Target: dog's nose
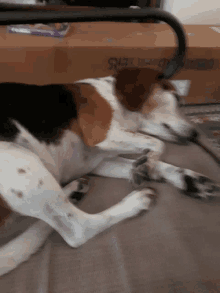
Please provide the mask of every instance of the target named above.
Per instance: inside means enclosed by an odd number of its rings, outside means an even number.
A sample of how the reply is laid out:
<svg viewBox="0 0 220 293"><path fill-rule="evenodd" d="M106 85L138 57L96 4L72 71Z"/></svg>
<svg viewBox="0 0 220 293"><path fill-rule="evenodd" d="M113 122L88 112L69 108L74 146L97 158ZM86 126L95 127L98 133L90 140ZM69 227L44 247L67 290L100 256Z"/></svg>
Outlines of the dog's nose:
<svg viewBox="0 0 220 293"><path fill-rule="evenodd" d="M199 135L198 131L194 129L191 131L191 133L188 139L190 142L194 142L198 141Z"/></svg>

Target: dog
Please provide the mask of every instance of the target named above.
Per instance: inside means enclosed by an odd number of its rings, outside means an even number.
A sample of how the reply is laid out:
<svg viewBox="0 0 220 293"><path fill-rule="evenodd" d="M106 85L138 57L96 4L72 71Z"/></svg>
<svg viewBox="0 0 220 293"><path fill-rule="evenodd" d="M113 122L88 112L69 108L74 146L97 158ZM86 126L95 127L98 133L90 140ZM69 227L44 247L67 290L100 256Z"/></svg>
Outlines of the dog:
<svg viewBox="0 0 220 293"><path fill-rule="evenodd" d="M124 68L111 76L81 80L71 84L62 84L39 86L14 83L0 83L0 90L4 95L1 102L0 131L0 194L4 207L17 213L39 219L25 232L17 238L0 249L0 274L2 275L10 271L29 258L44 242L54 228L71 247L78 247L99 233L122 220L132 217L149 208L155 201L156 193L153 189L145 187L148 181L168 182L189 195L202 198L213 196L218 189L218 185L208 178L193 171L170 165L159 160L164 150L164 140L176 143L186 143L199 135L195 128L180 115L177 94L169 81L159 79L161 72L148 68ZM88 186L86 182L78 179L89 173L103 176L128 179L134 185L134 190L116 205L98 214L92 215L81 211L70 202L69 197L72 192L85 192ZM121 156L127 154L139 154L138 160L125 159Z"/></svg>

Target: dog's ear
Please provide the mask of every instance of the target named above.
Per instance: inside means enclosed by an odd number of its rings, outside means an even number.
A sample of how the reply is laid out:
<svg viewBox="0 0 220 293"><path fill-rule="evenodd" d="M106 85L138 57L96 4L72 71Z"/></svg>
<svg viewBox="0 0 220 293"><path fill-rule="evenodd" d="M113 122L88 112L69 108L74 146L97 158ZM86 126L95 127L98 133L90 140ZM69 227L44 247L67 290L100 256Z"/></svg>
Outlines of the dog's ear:
<svg viewBox="0 0 220 293"><path fill-rule="evenodd" d="M116 94L119 100L128 110L133 111L137 111L141 109L144 103L148 97L151 93L156 83L160 83L159 78L160 72L156 70L148 68L125 68L118 71L114 76L116 79Z"/></svg>
<svg viewBox="0 0 220 293"><path fill-rule="evenodd" d="M167 80L162 80L161 83L163 89L165 90L172 91L176 91L175 87Z"/></svg>
<svg viewBox="0 0 220 293"><path fill-rule="evenodd" d="M96 90L93 86L86 84L74 84L71 90L73 94L77 107L77 123L81 131L81 136L85 144L89 146L94 146L99 143L106 139L107 133L110 127L113 115L111 106L108 103Z"/></svg>

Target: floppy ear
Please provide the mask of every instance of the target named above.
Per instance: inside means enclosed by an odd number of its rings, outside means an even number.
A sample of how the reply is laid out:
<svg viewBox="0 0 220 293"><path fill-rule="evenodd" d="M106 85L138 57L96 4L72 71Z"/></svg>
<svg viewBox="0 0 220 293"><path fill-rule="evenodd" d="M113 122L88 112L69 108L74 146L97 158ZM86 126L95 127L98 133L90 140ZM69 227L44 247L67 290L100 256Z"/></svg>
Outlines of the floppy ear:
<svg viewBox="0 0 220 293"><path fill-rule="evenodd" d="M158 76L162 73L156 70L148 68L125 68L120 70L115 74L116 82L116 94L119 100L128 110L132 111L136 111L141 109L144 103L152 91L155 84L160 83Z"/></svg>
<svg viewBox="0 0 220 293"><path fill-rule="evenodd" d="M77 105L77 119L78 125L81 130L83 140L86 145L90 146L94 146L99 143L106 139L107 133L111 125L112 117L113 116L111 107L108 103L96 90L93 86L86 84L75 84L73 87L73 92L75 101Z"/></svg>
<svg viewBox="0 0 220 293"><path fill-rule="evenodd" d="M165 90L172 91L176 91L175 87L167 80L162 80L164 81L161 81L162 88Z"/></svg>

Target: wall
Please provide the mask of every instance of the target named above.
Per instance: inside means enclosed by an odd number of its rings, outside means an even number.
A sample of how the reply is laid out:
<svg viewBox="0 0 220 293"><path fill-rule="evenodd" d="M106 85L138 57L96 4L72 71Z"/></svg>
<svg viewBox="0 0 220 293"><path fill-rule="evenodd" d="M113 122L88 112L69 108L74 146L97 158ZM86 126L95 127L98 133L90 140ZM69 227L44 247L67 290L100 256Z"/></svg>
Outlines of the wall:
<svg viewBox="0 0 220 293"><path fill-rule="evenodd" d="M172 13L180 19L182 23L187 24L203 24L220 25L220 0L183 0L185 1L179 0L164 0L163 7L163 9Z"/></svg>

